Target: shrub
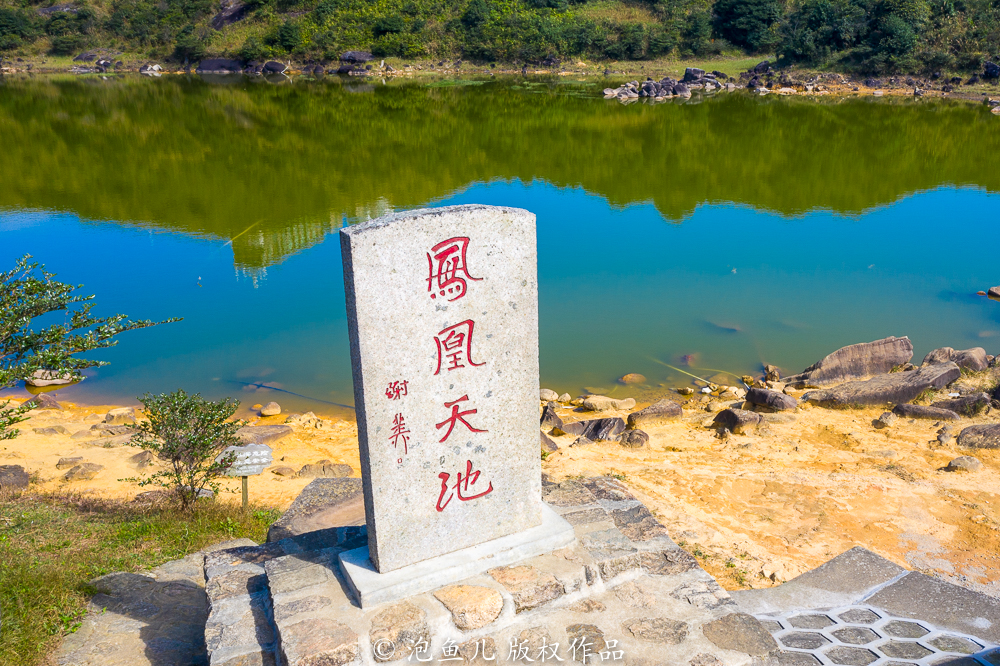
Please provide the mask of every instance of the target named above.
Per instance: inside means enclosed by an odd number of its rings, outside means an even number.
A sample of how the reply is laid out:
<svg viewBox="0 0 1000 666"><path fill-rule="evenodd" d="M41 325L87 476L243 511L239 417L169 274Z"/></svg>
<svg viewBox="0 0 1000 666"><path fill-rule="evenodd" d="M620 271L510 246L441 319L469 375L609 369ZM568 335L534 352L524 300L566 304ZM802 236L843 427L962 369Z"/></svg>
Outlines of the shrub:
<svg viewBox="0 0 1000 666"><path fill-rule="evenodd" d="M687 53L699 56L707 55L711 47L712 37L712 15L710 10L704 9L699 9L692 12L688 17L683 30L683 43L684 49Z"/></svg>
<svg viewBox="0 0 1000 666"><path fill-rule="evenodd" d="M167 463L167 469L156 472L140 482L139 486L156 485L173 490L183 509L191 509L201 491L210 487L216 494L219 490L218 478L222 477L235 460L231 455L216 459L226 447L240 445L235 432L246 423L240 420L230 421L240 402L229 398L217 402L207 401L198 394L189 395L181 389L173 393L156 395L146 394L137 399L143 404L148 420L139 423L130 444L150 451Z"/></svg>
<svg viewBox="0 0 1000 666"><path fill-rule="evenodd" d="M177 37L175 43L174 55L177 59L187 61L197 61L202 59L206 53L205 46L203 39L195 33L194 26L189 25L184 28Z"/></svg>
<svg viewBox="0 0 1000 666"><path fill-rule="evenodd" d="M58 36L51 39L50 53L64 56L73 54L79 51L83 48L85 41L82 36L70 34Z"/></svg>
<svg viewBox="0 0 1000 666"><path fill-rule="evenodd" d="M403 32L406 28L405 22L401 16L396 15L381 18L375 21L373 28L373 33L376 38L380 37L384 35L399 33Z"/></svg>
<svg viewBox="0 0 1000 666"><path fill-rule="evenodd" d="M291 21L287 21L282 24L278 30L275 42L282 49L287 52L295 51L302 43L302 31L298 23Z"/></svg>
<svg viewBox="0 0 1000 666"><path fill-rule="evenodd" d="M391 57L414 58L426 55L426 51L422 41L417 35L411 34L390 33L382 36L375 40L372 45L372 54L377 57Z"/></svg>
<svg viewBox="0 0 1000 666"><path fill-rule="evenodd" d="M250 36L244 42L237 54L240 59L245 62L265 60L269 56L269 52L267 48L256 36Z"/></svg>

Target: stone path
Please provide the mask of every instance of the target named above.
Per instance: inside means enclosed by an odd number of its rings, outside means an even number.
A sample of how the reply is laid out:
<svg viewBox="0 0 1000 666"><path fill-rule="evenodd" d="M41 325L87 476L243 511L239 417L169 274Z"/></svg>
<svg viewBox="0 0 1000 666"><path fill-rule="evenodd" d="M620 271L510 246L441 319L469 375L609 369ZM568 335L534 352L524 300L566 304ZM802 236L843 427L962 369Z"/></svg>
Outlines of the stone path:
<svg viewBox="0 0 1000 666"><path fill-rule="evenodd" d="M867 666L1000 666L1000 600L903 568L862 548L854 548L816 569L775 588L734 592L733 597L744 611L755 615L775 638L782 651L768 660L775 666L815 666L821 664Z"/></svg>
<svg viewBox="0 0 1000 666"><path fill-rule="evenodd" d="M497 658L492 663L538 661L546 645L565 661L608 662L636 665L749 666L778 648L758 620L739 611L729 594L684 551L675 545L652 514L617 480L602 477L545 485L542 498L576 528L577 541L573 546L508 567L500 567L434 591L370 609L361 609L351 598L337 566L337 554L365 542L364 527L332 527L258 546L219 551L205 556L206 589L210 608L205 634L211 666L282 663L288 666L436 662L450 657L471 665L486 666L483 654ZM315 492L331 495L331 489L317 484ZM305 516L312 502L301 501Z"/></svg>

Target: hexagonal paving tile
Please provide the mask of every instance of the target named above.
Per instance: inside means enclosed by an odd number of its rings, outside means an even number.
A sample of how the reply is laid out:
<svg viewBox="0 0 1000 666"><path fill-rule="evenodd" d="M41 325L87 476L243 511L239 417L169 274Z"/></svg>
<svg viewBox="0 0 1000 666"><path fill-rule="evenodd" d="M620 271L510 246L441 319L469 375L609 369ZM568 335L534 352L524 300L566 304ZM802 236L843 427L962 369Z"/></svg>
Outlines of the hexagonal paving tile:
<svg viewBox="0 0 1000 666"><path fill-rule="evenodd" d="M838 646L829 649L824 653L834 664L850 666L867 666L880 658L868 649Z"/></svg>
<svg viewBox="0 0 1000 666"><path fill-rule="evenodd" d="M861 627L845 627L832 632L832 634L841 642L853 645L863 645L871 642L879 638L879 635L870 629Z"/></svg>
<svg viewBox="0 0 1000 666"><path fill-rule="evenodd" d="M855 624L871 624L882 618L871 610L863 609L851 609L839 615L839 619L843 622Z"/></svg>
<svg viewBox="0 0 1000 666"><path fill-rule="evenodd" d="M763 627L769 632L773 634L778 632L782 630L783 628L779 622L775 620L760 620Z"/></svg>
<svg viewBox="0 0 1000 666"><path fill-rule="evenodd" d="M973 654L981 650L983 646L969 639L962 637L945 635L926 642L935 648L943 652L949 652L963 654Z"/></svg>
<svg viewBox="0 0 1000 666"><path fill-rule="evenodd" d="M812 614L807 615L800 615L794 616L788 619L789 624L794 628L809 629L822 629L837 623L826 615Z"/></svg>
<svg viewBox="0 0 1000 666"><path fill-rule="evenodd" d="M817 649L825 645L830 643L829 639L819 633L809 632L795 632L780 637L778 640L786 647L798 649Z"/></svg>
<svg viewBox="0 0 1000 666"><path fill-rule="evenodd" d="M980 657L982 659L988 664L992 666L1000 666L1000 649L996 649Z"/></svg>
<svg viewBox="0 0 1000 666"><path fill-rule="evenodd" d="M917 664L910 662L888 662L883 666L918 666Z"/></svg>
<svg viewBox="0 0 1000 666"><path fill-rule="evenodd" d="M814 656L806 653L781 652L770 658L766 663L770 666L820 666L821 662Z"/></svg>
<svg viewBox="0 0 1000 666"><path fill-rule="evenodd" d="M903 641L891 641L876 648L885 655L891 658L913 659L918 660L934 653L933 651L915 642Z"/></svg>
<svg viewBox="0 0 1000 666"><path fill-rule="evenodd" d="M919 638L930 632L916 623L898 620L887 623L882 629L884 634L898 638Z"/></svg>

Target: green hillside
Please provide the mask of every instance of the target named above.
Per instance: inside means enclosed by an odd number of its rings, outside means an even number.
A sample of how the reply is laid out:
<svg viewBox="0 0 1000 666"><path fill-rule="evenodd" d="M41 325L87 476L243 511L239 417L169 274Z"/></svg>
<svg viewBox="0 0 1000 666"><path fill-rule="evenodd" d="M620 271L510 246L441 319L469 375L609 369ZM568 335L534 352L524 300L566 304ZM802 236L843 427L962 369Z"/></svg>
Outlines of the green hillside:
<svg viewBox="0 0 1000 666"><path fill-rule="evenodd" d="M377 57L464 59L479 62L541 62L548 58L594 58L615 61L675 57L777 53L781 60L865 73L914 72L976 73L1000 54L1000 0L655 0L646 2L549 0L242 0L155 0L77 0L53 6L50 0L0 0L0 53L8 57L45 54L71 55L87 48L115 49L144 56L194 62L207 55L236 57L248 61L275 58L303 61L332 61L349 48L370 51Z"/></svg>

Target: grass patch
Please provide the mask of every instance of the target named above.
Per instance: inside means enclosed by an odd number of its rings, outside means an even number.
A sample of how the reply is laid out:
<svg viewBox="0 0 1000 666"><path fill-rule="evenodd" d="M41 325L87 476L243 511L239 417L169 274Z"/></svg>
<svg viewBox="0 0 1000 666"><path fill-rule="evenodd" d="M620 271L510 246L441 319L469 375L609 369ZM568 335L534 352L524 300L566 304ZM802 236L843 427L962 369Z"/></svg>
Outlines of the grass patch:
<svg viewBox="0 0 1000 666"><path fill-rule="evenodd" d="M596 2L591 2L583 5L575 11L577 16L598 21L612 21L620 23L631 23L654 24L659 22L648 6L622 2L615 0L600 0Z"/></svg>
<svg viewBox="0 0 1000 666"><path fill-rule="evenodd" d="M0 634L0 664L30 666L43 663L62 637L79 629L91 591L88 582L94 578L115 571L140 572L184 556L220 541L244 537L263 542L269 525L281 515L277 510L255 505L244 511L239 505L217 502L201 503L195 513L183 513L171 505L151 506L73 495L26 495L0 500L0 615L3 619L3 630Z"/></svg>

